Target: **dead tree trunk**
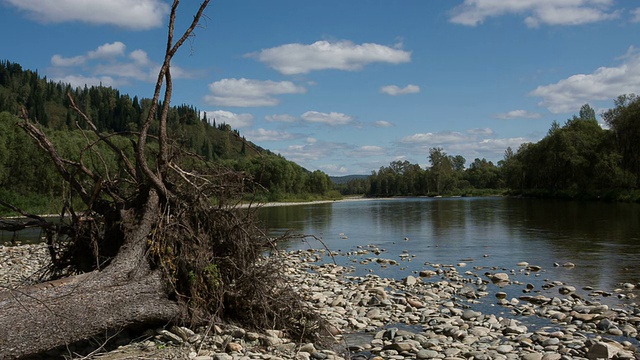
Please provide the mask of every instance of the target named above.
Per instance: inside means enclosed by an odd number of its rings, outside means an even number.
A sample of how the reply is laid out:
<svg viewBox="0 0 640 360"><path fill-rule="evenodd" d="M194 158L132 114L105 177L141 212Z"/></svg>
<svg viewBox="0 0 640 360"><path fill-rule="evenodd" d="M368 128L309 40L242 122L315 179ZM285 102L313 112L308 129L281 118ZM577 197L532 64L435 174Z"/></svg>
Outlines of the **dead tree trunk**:
<svg viewBox="0 0 640 360"><path fill-rule="evenodd" d="M95 271L32 286L0 293L0 308L3 314L0 318L0 354L2 358L17 358L41 353L48 350L86 339L90 336L142 324L166 324L184 316L184 309L167 297L168 289L160 271L151 269L144 255L146 240L160 214L158 196L152 193L144 209L138 214L134 210L124 211L123 217L137 219L130 226L120 252L108 267L101 271Z"/></svg>
<svg viewBox="0 0 640 360"><path fill-rule="evenodd" d="M62 210L71 214L71 224L61 229L40 219L36 223L54 236L63 235L70 239L71 247L83 242L85 246L68 256L62 266L71 267L73 272L90 271L29 287L0 292L0 358L18 358L32 355L89 338L109 330L116 330L142 324L163 324L185 319L186 305L176 301L175 292L162 266L155 265L148 245L154 241L153 233L158 230L160 216L172 214L169 209L179 200L168 189L166 175L170 166L166 123L172 88L169 68L172 57L195 29L209 0L203 0L190 26L176 42L173 37L178 0L174 0L171 9L165 58L158 75L151 110L136 139L135 162L127 157L123 150L113 145L109 137L101 134L88 116L76 106L70 97L72 108L79 113L99 141L107 145L120 160L122 173L128 178L120 179L93 171L81 161L72 161L62 158L46 135L23 114L24 122L19 124L51 158L58 172L88 208L80 216L71 210ZM150 124L160 121L160 133L157 138L161 151L156 160L158 167L155 171L149 168L146 145ZM62 263L61 254L56 252L52 239L50 245L53 265ZM164 84L165 88L163 109L160 115L156 116L161 89ZM82 258L93 259L84 267L75 265L88 262ZM95 143L87 140L89 151Z"/></svg>

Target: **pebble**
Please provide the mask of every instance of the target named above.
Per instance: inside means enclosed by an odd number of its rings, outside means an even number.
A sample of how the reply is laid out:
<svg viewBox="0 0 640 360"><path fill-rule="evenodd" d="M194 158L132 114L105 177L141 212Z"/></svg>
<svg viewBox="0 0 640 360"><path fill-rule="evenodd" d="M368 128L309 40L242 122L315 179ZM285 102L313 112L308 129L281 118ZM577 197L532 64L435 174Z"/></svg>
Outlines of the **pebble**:
<svg viewBox="0 0 640 360"><path fill-rule="evenodd" d="M325 258L326 250L284 252L286 273L303 300L329 320L336 342L327 349L311 343L297 344L281 331L271 329L262 334L223 324L216 325L215 331L174 327L156 330L152 339L123 346L113 352L139 351L139 358L158 358L173 350L176 358L228 360L329 360L500 359L550 360L569 359L632 359L639 355L634 347L640 324L640 310L636 308L614 308L575 296L576 288L569 285L548 280L548 288L556 288L559 295L528 294L507 301L507 289L494 294L505 311L499 314L485 314L473 308L473 301L488 294L485 283L476 281L483 276L472 272L458 273L452 265L430 264L435 271L421 271L419 278L409 275L401 279L383 278L377 275L353 276L353 268L307 260ZM34 275L48 261L46 247L42 244L0 248L0 288L35 281ZM490 280L508 283L507 287L523 286L531 292L535 288L523 282L511 282L508 273L487 274ZM549 327L526 326L519 319L520 314L549 319ZM525 266L531 271L539 270L523 262L518 266ZM632 289L634 284L621 284L622 289ZM393 264L377 257L373 262ZM350 256L364 256L367 252L354 253Z"/></svg>

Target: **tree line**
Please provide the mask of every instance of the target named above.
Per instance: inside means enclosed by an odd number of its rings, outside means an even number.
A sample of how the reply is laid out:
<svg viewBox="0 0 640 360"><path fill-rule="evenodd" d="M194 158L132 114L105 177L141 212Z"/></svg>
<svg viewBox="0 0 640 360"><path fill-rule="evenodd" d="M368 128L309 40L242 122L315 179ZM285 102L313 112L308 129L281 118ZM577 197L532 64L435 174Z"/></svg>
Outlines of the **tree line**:
<svg viewBox="0 0 640 360"><path fill-rule="evenodd" d="M630 201L640 201L639 187L640 183L640 97L633 94L619 96L614 102L615 107L603 113L604 127L598 123L594 109L587 104L582 106L579 113L561 125L554 121L546 136L536 143L524 143L515 152L510 148L505 149L504 158L497 163L477 158L466 168L466 159L459 155L451 156L438 147L431 148L428 157L429 167L425 168L407 161L394 161L374 172L366 179L354 179L339 188L343 194L365 193L371 196L419 196L505 194L562 198L604 199Z"/></svg>
<svg viewBox="0 0 640 360"><path fill-rule="evenodd" d="M67 191L50 161L25 133L15 125L19 121L18 116L23 110L42 127L65 157L74 158L90 151L77 151L86 147L86 138L94 136L88 131L86 122L80 121L78 113L71 108L70 96L101 132L112 134L114 141L133 156L131 140L148 114L152 100L120 93L117 89L105 86L77 87L43 78L35 71L23 69L20 64L0 60L0 198L22 205L35 211L54 211L55 200ZM320 171L311 172L279 156L248 141L228 124L209 119L193 106L184 105L170 106L167 118L167 126L173 141L186 151L196 154L206 160L222 163L233 169L245 172L247 177L256 180L254 189L260 200L276 201L292 197L308 199L330 196L332 187L328 176ZM108 172L100 167L108 167L112 173L119 165L108 151L98 151L102 158L94 161L96 171ZM159 131L157 121L150 126L149 134L156 138ZM151 141L148 146L154 147L158 145Z"/></svg>

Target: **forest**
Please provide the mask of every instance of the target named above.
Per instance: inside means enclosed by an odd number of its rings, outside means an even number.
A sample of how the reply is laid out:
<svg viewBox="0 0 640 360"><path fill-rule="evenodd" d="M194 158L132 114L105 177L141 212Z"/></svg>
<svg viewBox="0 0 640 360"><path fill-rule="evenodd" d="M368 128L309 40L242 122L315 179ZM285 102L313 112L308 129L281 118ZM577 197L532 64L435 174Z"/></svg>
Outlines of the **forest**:
<svg viewBox="0 0 640 360"><path fill-rule="evenodd" d="M599 126L594 108L585 103L578 113L562 125L553 121L546 136L537 143L525 143L516 150L506 148L503 159L496 164L491 161L476 158L469 164L461 155L449 155L440 147L431 148L428 157L429 166L424 168L406 161L395 161L365 177L357 177L345 183L334 184L326 174L318 170L312 172L248 141L236 130L224 123L218 123L191 105L171 106L167 121L174 140L181 148L206 160L220 163L231 169L245 173L253 180L248 190L256 201L335 199L343 195L392 196L429 196L514 195L582 199L601 199L623 201L639 201L638 187L640 180L640 96L629 94L614 99L614 107L601 115L607 127ZM5 60L0 63L0 180L0 199L41 213L58 211L56 201L68 191L48 159L16 123L22 107L41 126L65 157L84 156L77 151L86 146L86 138L92 136L71 106L69 94L101 131L113 134L113 141L124 148L149 111L151 100L120 93L117 89L101 86L74 88L67 84L47 80L35 71L23 69L19 64ZM114 170L118 165L114 157L104 153L103 158L92 163ZM157 125L151 125L150 134L158 134ZM87 156L97 156L92 152L86 151Z"/></svg>
<svg viewBox="0 0 640 360"><path fill-rule="evenodd" d="M504 158L497 163L477 158L467 167L464 157L448 155L441 147L431 148L428 157L429 167L424 169L419 165L404 161L395 161L373 173L366 179L354 179L341 186L342 194L366 193L370 196L380 196L497 195L501 194L572 199L596 199L616 201L640 201L638 187L640 183L640 97L633 94L619 96L614 102L615 107L601 114L606 126L600 126L597 120L595 110L587 104L582 106L579 113L561 125L554 121L546 136L536 143L524 143L515 152L510 148L505 149Z"/></svg>
<svg viewBox="0 0 640 360"><path fill-rule="evenodd" d="M35 71L23 69L21 65L7 60L0 62L0 199L38 213L54 213L60 210L56 200L68 192L50 160L16 124L22 109L39 124L64 157L77 160L82 156L97 157L90 162L99 173L112 173L119 167L115 157L108 152L104 144L96 143L99 156L87 149L86 140L94 136L70 105L71 97L93 122L99 131L111 134L113 142L133 155L130 137L138 131L140 125L151 107L151 100L120 93L117 89L101 86L74 88L70 85L47 80ZM331 182L326 174L317 170L312 172L248 141L237 131L227 124L217 122L191 105L170 106L167 122L168 131L175 135L171 139L185 151L195 154L205 160L221 163L230 168L247 174L254 182L247 184L253 188L248 190L255 201L279 201L287 199L309 200L339 196L332 188ZM148 131L153 136L158 135L158 126L156 121ZM105 166L109 169L98 169Z"/></svg>

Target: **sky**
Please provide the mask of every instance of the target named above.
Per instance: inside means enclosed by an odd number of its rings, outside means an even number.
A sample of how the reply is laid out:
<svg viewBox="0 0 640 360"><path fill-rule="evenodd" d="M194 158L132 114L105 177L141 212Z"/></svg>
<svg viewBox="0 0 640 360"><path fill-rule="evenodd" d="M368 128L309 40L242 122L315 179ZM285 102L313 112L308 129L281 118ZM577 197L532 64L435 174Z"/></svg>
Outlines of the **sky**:
<svg viewBox="0 0 640 360"><path fill-rule="evenodd" d="M212 0L198 29L171 62L174 85L172 105L191 104L211 118L230 125L251 141L313 171L319 169L333 176L369 173L398 160L429 167L429 148L441 148L449 155L462 155L469 165L477 158L498 162L510 146L515 152L522 143L540 141L555 121L562 125L588 103L599 114L614 106L613 100L622 94L640 93L640 0L334 0L312 1L288 0ZM106 85L132 96L151 98L159 66L164 56L170 1L157 0L0 0L0 59L15 62L52 80L79 86ZM183 0L178 9L176 33L182 33L192 19L200 2Z"/></svg>

